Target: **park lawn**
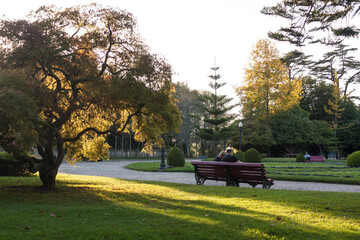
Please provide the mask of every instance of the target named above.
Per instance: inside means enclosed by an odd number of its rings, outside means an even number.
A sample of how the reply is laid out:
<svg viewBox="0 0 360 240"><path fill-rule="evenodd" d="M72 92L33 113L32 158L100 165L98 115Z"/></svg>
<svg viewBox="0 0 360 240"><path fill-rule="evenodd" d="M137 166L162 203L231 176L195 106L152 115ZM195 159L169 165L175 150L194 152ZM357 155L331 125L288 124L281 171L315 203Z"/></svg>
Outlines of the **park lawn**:
<svg viewBox="0 0 360 240"><path fill-rule="evenodd" d="M343 193L275 190L179 184L142 181L131 181L112 178L59 174L57 183L58 189L52 192L43 192L38 187L41 183L38 177L0 177L0 210L0 239L8 240L45 239L171 239L298 239L360 239L360 193Z"/></svg>
<svg viewBox="0 0 360 240"><path fill-rule="evenodd" d="M267 173L267 177L277 180L299 181L310 182L321 182L332 183L349 184L360 185L360 168L352 168L346 167L342 162L316 163L308 163L286 162L263 162ZM133 170L144 171L159 171L160 162L136 162L128 165L125 167ZM185 162L185 167L170 167L163 171L174 172L194 172L194 169L190 162Z"/></svg>

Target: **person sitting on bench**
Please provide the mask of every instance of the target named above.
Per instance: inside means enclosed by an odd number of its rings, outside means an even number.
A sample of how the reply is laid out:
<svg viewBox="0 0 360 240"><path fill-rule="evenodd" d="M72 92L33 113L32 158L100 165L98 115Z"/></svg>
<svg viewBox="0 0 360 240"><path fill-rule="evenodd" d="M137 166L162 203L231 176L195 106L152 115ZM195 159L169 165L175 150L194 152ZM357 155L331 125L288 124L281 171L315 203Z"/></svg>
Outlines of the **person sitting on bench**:
<svg viewBox="0 0 360 240"><path fill-rule="evenodd" d="M224 158L223 157L221 161L224 162L239 162L239 159L234 155L233 154L233 150L231 149L227 149L226 152L226 156Z"/></svg>
<svg viewBox="0 0 360 240"><path fill-rule="evenodd" d="M215 161L219 161L219 163L222 159L222 157L223 159L226 155L225 151L221 151L218 155L214 160Z"/></svg>
<svg viewBox="0 0 360 240"><path fill-rule="evenodd" d="M305 162L310 162L311 157L306 151L305 157L304 155L305 158Z"/></svg>

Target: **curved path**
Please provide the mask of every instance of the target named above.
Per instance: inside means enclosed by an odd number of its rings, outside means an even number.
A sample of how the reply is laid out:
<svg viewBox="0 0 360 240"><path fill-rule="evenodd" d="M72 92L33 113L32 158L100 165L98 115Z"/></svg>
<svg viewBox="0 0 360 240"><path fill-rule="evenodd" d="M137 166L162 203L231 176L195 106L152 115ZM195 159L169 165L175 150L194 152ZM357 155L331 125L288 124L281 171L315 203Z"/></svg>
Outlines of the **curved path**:
<svg viewBox="0 0 360 240"><path fill-rule="evenodd" d="M133 180L143 180L192 184L196 184L194 173L174 172L146 172L130 170L123 167L130 163L134 163L136 161L113 161L94 162L82 162L76 163L75 167L65 162L59 167L59 173L84 175L101 176ZM325 183L303 182L283 181L275 180L271 189L292 190L317 191L342 192L355 192L360 193L360 185L353 185L335 184ZM204 185L208 185L225 186L225 182L209 181L205 181ZM246 183L240 185L240 187L252 187ZM257 188L261 188L263 187L258 185Z"/></svg>

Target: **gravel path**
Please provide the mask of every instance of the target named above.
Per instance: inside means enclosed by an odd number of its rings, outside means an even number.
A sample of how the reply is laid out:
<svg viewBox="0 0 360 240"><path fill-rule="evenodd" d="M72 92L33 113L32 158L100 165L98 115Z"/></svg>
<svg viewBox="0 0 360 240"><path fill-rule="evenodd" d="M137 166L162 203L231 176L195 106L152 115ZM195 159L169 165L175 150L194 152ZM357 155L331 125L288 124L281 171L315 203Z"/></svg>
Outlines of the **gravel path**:
<svg viewBox="0 0 360 240"><path fill-rule="evenodd" d="M75 167L65 162L59 167L59 173L84 175L101 176L133 180L143 180L192 184L196 184L194 173L172 172L146 172L130 170L123 167L131 163L135 162L134 160L130 161L113 161L94 162L87 162L85 161L77 163ZM275 180L271 189L292 190L317 191L342 192L355 192L360 193L360 185L353 185L335 184L325 183L303 182L281 181ZM225 186L225 182L209 181L205 181L204 185ZM252 187L246 183L240 185L240 187ZM259 184L256 188L263 188Z"/></svg>

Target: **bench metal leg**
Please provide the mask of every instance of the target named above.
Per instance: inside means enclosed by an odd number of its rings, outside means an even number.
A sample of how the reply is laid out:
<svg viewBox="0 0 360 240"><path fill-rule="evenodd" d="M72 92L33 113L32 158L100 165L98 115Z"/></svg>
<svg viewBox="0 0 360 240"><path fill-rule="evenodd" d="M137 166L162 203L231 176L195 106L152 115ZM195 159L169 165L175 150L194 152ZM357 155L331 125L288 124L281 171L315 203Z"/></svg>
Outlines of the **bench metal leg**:
<svg viewBox="0 0 360 240"><path fill-rule="evenodd" d="M239 182L237 181L231 180L227 180L226 182L226 186L232 186L239 187Z"/></svg>
<svg viewBox="0 0 360 240"><path fill-rule="evenodd" d="M263 182L262 185L263 185L263 189L270 189L271 187L271 182Z"/></svg>
<svg viewBox="0 0 360 240"><path fill-rule="evenodd" d="M197 185L203 185L206 179L206 177L200 177L196 174L195 173L195 177Z"/></svg>

